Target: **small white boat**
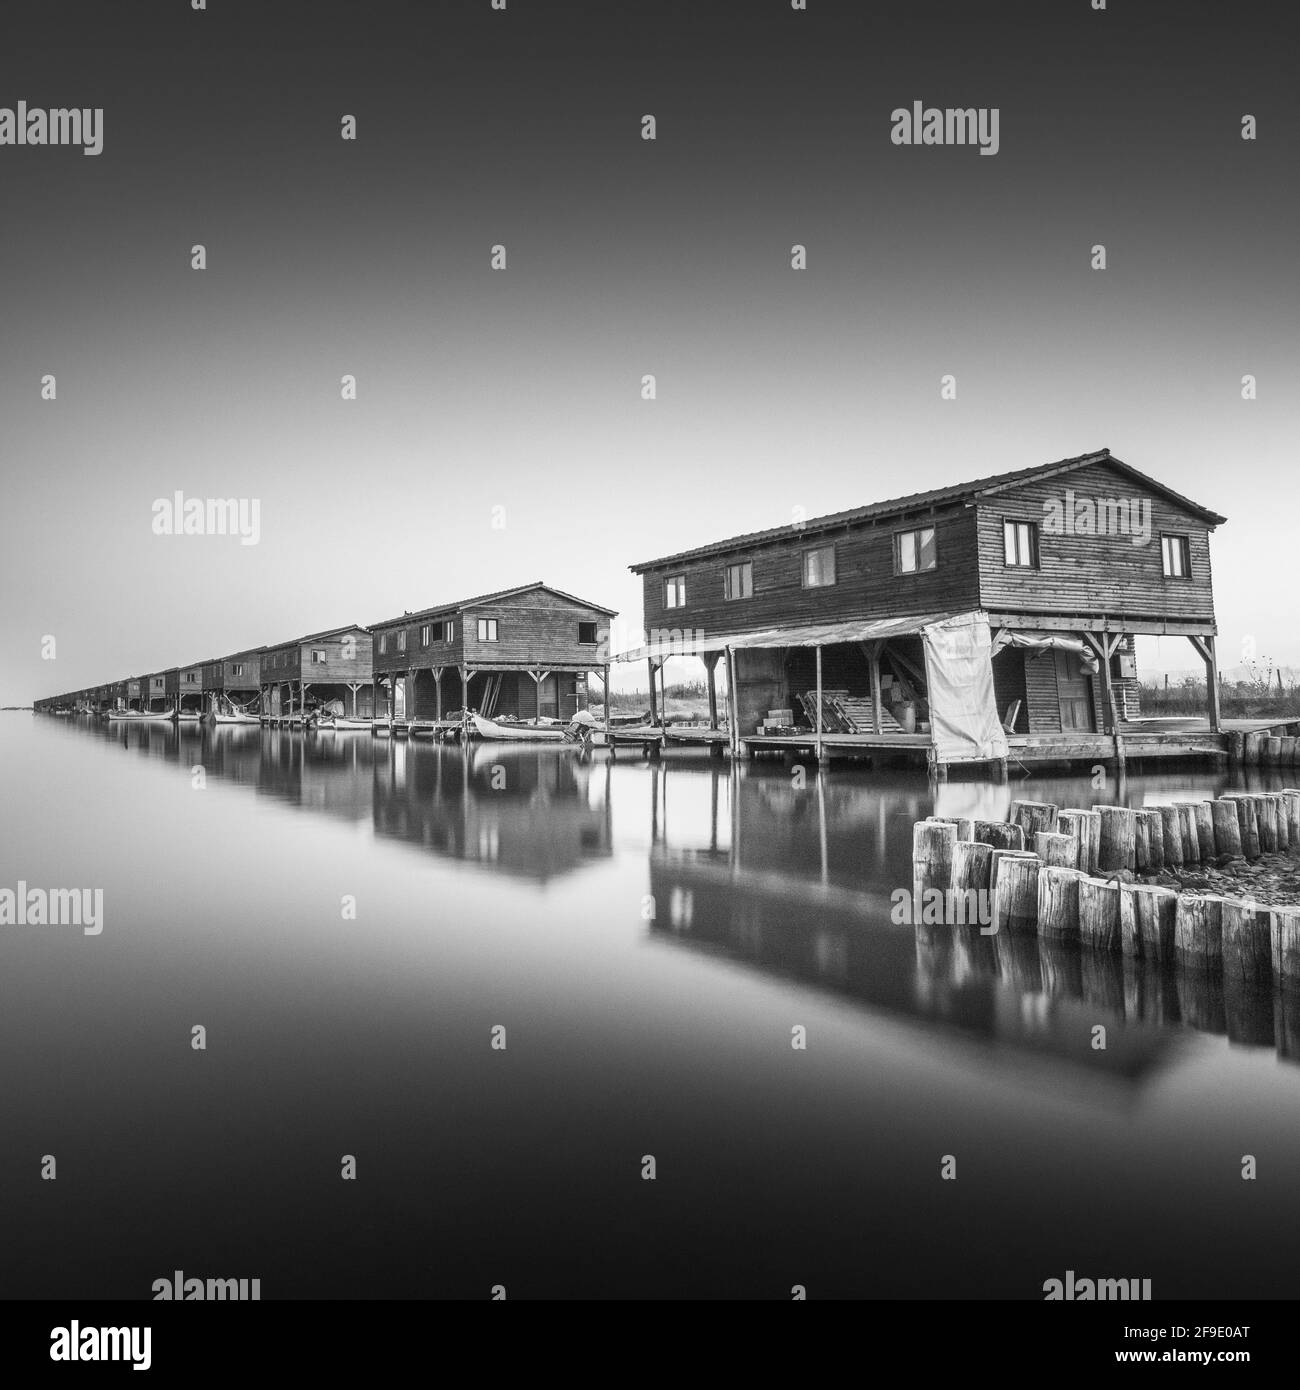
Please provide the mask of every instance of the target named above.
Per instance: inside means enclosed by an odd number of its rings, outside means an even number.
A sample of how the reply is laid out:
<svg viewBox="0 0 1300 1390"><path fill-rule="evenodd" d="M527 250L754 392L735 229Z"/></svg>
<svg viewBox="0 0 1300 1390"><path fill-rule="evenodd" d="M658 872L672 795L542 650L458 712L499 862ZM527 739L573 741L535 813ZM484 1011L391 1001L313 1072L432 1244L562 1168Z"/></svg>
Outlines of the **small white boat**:
<svg viewBox="0 0 1300 1390"><path fill-rule="evenodd" d="M113 710L108 713L107 718L112 722L171 721L175 712L169 708L162 711Z"/></svg>
<svg viewBox="0 0 1300 1390"><path fill-rule="evenodd" d="M218 725L245 724L260 724L261 720L260 716L241 711L232 713L226 712L217 712L212 716Z"/></svg>
<svg viewBox="0 0 1300 1390"><path fill-rule="evenodd" d="M353 731L370 731L372 727L372 721L366 718L338 715L317 716L314 722L314 727L320 730Z"/></svg>
<svg viewBox="0 0 1300 1390"><path fill-rule="evenodd" d="M560 724L540 724L521 722L516 723L491 720L472 712L469 716L472 730L482 739L501 741L560 742L565 741L565 727Z"/></svg>
<svg viewBox="0 0 1300 1390"><path fill-rule="evenodd" d="M188 710L180 710L175 716L177 722L188 723L200 723L204 716L200 711Z"/></svg>

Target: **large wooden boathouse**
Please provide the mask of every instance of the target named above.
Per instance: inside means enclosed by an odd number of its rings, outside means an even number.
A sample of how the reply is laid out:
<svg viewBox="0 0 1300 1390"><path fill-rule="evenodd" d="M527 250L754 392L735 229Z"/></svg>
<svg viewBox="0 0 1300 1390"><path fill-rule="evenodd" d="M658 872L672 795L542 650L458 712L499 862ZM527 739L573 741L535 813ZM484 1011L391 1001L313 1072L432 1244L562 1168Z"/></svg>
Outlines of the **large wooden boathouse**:
<svg viewBox="0 0 1300 1390"><path fill-rule="evenodd" d="M643 579L646 645L618 658L647 661L653 703L666 659L683 654L703 659L716 712L716 666L726 662L732 751L792 748L814 752L920 751L937 771L951 763L1123 758L1222 751L1209 535L1225 518L1103 451L880 502L787 526L717 541L631 566ZM1173 730L1142 719L1134 639L1142 635L1185 636L1208 673L1206 718Z"/></svg>
<svg viewBox="0 0 1300 1390"><path fill-rule="evenodd" d="M614 612L539 582L446 603L372 624L377 709L405 725L436 724L468 708L488 718L568 720L587 705L587 677L592 671L608 672L608 627Z"/></svg>

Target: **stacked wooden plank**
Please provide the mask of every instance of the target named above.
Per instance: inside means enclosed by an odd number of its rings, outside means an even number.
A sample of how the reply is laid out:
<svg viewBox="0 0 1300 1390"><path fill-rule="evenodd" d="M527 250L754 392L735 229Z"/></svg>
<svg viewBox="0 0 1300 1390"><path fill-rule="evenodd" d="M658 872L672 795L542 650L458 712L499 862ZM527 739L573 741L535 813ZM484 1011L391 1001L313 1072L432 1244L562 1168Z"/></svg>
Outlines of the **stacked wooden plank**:
<svg viewBox="0 0 1300 1390"><path fill-rule="evenodd" d="M848 691L824 689L822 693L822 728L824 733L868 734L875 732L874 709L871 698L850 695ZM817 712L816 691L801 694L799 699L811 726L816 728ZM903 732L902 727L886 706L881 707L881 732Z"/></svg>

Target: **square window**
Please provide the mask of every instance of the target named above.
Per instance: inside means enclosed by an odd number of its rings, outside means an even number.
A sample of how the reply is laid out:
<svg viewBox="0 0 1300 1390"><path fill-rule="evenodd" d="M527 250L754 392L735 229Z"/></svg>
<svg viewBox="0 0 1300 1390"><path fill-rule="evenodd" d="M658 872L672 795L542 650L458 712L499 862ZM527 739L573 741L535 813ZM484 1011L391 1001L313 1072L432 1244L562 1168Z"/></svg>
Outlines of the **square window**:
<svg viewBox="0 0 1300 1390"><path fill-rule="evenodd" d="M1185 535L1163 535L1162 540L1162 560L1163 572L1166 577L1190 578L1190 564L1189 541Z"/></svg>
<svg viewBox="0 0 1300 1390"><path fill-rule="evenodd" d="M578 626L578 643L583 644L595 644L598 640L598 624L593 621L579 621Z"/></svg>
<svg viewBox="0 0 1300 1390"><path fill-rule="evenodd" d="M477 622L477 633L479 641L498 641L498 619L479 618Z"/></svg>
<svg viewBox="0 0 1300 1390"><path fill-rule="evenodd" d="M322 649L313 649L311 652L311 658L312 664L325 664L327 660L327 652Z"/></svg>
<svg viewBox="0 0 1300 1390"><path fill-rule="evenodd" d="M934 570L937 566L937 551L934 527L929 527L897 533L895 540L895 568L897 573L906 574Z"/></svg>
<svg viewBox="0 0 1300 1390"><path fill-rule="evenodd" d="M834 585L836 581L835 550L833 545L804 551L802 557L802 582L805 587L822 587Z"/></svg>
<svg viewBox="0 0 1300 1390"><path fill-rule="evenodd" d="M752 578L752 562L747 561L726 566L725 575L725 599L730 600L746 598L752 596L753 589Z"/></svg>
<svg viewBox="0 0 1300 1390"><path fill-rule="evenodd" d="M1009 566L1035 568L1038 564L1038 528L1036 523L1007 519L1004 522L1004 561Z"/></svg>

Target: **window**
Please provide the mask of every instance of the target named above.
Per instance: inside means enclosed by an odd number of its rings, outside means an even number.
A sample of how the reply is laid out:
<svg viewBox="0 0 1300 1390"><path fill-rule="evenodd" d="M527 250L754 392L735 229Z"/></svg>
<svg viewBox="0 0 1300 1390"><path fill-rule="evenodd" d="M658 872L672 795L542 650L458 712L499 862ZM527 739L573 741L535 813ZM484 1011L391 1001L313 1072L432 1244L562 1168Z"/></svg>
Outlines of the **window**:
<svg viewBox="0 0 1300 1390"><path fill-rule="evenodd" d="M233 676L242 676L244 673L244 665L241 663L234 663L231 667L231 672Z"/></svg>
<svg viewBox="0 0 1300 1390"><path fill-rule="evenodd" d="M802 582L805 587L821 587L834 585L836 581L835 554L833 545L805 551L802 556Z"/></svg>
<svg viewBox="0 0 1300 1390"><path fill-rule="evenodd" d="M1166 577L1190 578L1190 559L1188 537L1180 535L1163 535L1161 539L1163 572Z"/></svg>
<svg viewBox="0 0 1300 1390"><path fill-rule="evenodd" d="M741 562L726 566L725 577L725 599L730 600L746 598L752 596L752 562Z"/></svg>
<svg viewBox="0 0 1300 1390"><path fill-rule="evenodd" d="M895 568L897 573L905 574L933 570L937 565L937 553L934 527L897 533L895 537Z"/></svg>
<svg viewBox="0 0 1300 1390"><path fill-rule="evenodd" d="M598 624L594 621L579 621L578 626L578 643L583 644L595 644L598 640Z"/></svg>
<svg viewBox="0 0 1300 1390"><path fill-rule="evenodd" d="M379 640L379 652L381 655L387 653L387 633L381 633Z"/></svg>
<svg viewBox="0 0 1300 1390"><path fill-rule="evenodd" d="M311 654L311 660L312 664L325 664L327 660L327 652L323 649L312 649Z"/></svg>
<svg viewBox="0 0 1300 1390"><path fill-rule="evenodd" d="M477 621L477 633L479 641L498 641L498 619L480 618Z"/></svg>
<svg viewBox="0 0 1300 1390"><path fill-rule="evenodd" d="M665 581L665 607L669 609L685 607L686 600L685 575L668 576Z"/></svg>
<svg viewBox="0 0 1300 1390"><path fill-rule="evenodd" d="M396 634L396 650L400 653L406 651L407 645L407 630L401 629Z"/></svg>
<svg viewBox="0 0 1300 1390"><path fill-rule="evenodd" d="M427 624L420 627L420 643L421 647L429 647L431 638L431 625Z"/></svg>
<svg viewBox="0 0 1300 1390"><path fill-rule="evenodd" d="M1036 568L1038 564L1038 530L1037 523L1004 519L1004 559L1007 566Z"/></svg>
<svg viewBox="0 0 1300 1390"><path fill-rule="evenodd" d="M448 620L445 624L443 640L447 642L455 641L456 631L456 625L454 620Z"/></svg>
<svg viewBox="0 0 1300 1390"><path fill-rule="evenodd" d="M188 672L184 674L186 683L195 683L197 679L196 673Z"/></svg>

